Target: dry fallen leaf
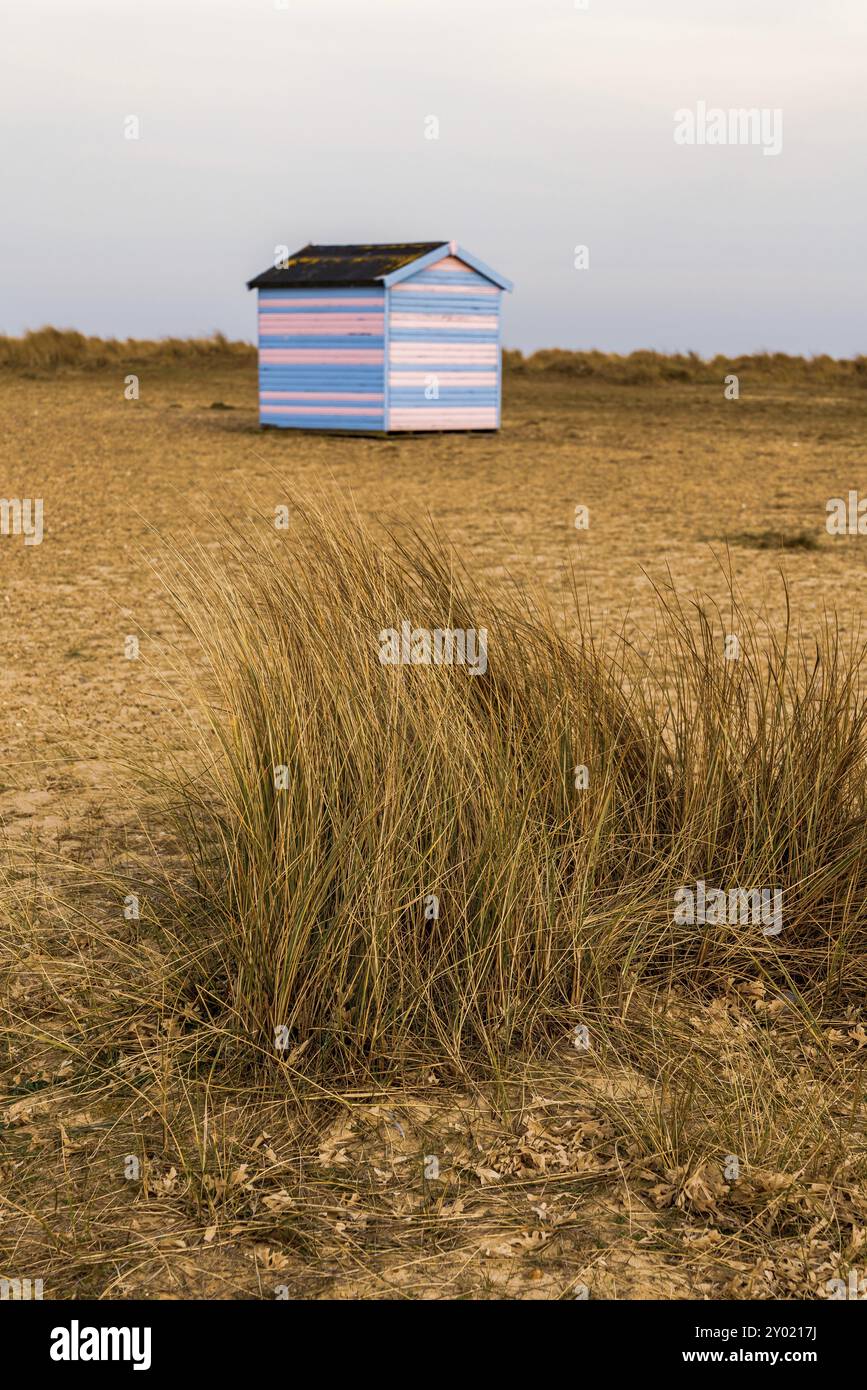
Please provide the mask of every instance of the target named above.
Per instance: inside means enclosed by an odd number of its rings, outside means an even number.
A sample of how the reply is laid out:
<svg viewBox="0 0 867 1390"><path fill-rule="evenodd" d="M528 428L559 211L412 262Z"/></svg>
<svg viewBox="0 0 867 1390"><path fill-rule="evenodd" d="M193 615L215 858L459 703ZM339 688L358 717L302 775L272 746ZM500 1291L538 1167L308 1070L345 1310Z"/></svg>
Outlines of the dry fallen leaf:
<svg viewBox="0 0 867 1390"><path fill-rule="evenodd" d="M695 1172L684 1182L676 1202L679 1207L688 1203L696 1210L703 1213L714 1209L719 1199L728 1194L729 1188L718 1170L712 1164L706 1164Z"/></svg>
<svg viewBox="0 0 867 1390"><path fill-rule="evenodd" d="M256 1260L258 1264L269 1270L283 1270L289 1266L290 1261L284 1254L264 1244L256 1244L249 1256Z"/></svg>
<svg viewBox="0 0 867 1390"><path fill-rule="evenodd" d="M284 1189L274 1193L270 1193L264 1196L263 1200L263 1204L269 1211L278 1212L285 1210L295 1205L295 1199L288 1193Z"/></svg>
<svg viewBox="0 0 867 1390"><path fill-rule="evenodd" d="M344 1146L350 1140L356 1138L353 1122L347 1122L345 1118L341 1118L323 1135L318 1154L318 1163L324 1167L339 1166L348 1164L349 1159Z"/></svg>
<svg viewBox="0 0 867 1390"><path fill-rule="evenodd" d="M176 1168L173 1165L168 1172L162 1176L156 1177L151 1176L149 1180L149 1186L152 1191L160 1193L164 1195L168 1195L175 1191L177 1186L178 1176Z"/></svg>

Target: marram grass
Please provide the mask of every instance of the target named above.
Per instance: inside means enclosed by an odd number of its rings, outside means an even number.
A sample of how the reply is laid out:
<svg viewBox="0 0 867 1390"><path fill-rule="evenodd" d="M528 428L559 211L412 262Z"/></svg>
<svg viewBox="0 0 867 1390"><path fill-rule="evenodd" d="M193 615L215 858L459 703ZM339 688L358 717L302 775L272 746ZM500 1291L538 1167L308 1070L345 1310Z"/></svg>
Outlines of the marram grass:
<svg viewBox="0 0 867 1390"><path fill-rule="evenodd" d="M806 1008L863 991L867 881L865 709L859 688L864 658L827 624L817 643L769 633L734 604L726 617L661 590L653 656L641 662L624 637L597 637L576 590L565 614L470 578L434 534L376 532L354 515L295 508L290 530L226 531L218 548L187 544L176 554L172 598L206 660L199 769L184 783L180 821L194 882L185 926L200 943L201 988L265 1058L304 1057L304 1069L375 1066L408 1057L447 1057L460 1067L566 1041L585 1017L623 1017L635 988L711 992L733 979L755 979ZM711 886L782 889L783 931L769 937L754 923L678 924L673 907L677 889L701 880ZM487 631L487 670L472 675L466 665L382 665L380 633L406 622L414 629ZM739 654L726 656L725 634L738 634Z"/></svg>

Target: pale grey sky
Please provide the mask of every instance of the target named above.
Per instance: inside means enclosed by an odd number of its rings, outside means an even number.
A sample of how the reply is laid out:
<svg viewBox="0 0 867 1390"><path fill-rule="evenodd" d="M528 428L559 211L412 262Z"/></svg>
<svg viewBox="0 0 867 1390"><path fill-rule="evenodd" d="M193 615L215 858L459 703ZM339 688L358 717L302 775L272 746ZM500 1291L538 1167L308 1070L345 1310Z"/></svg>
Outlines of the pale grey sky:
<svg viewBox="0 0 867 1390"><path fill-rule="evenodd" d="M112 0L0 0L0 189L0 331L15 333L47 323L112 336L200 335L218 328L231 337L255 337L255 304L243 281L270 264L276 243L456 239L516 282L505 306L504 337L508 346L744 352L763 349L844 355L867 351L867 293L863 263L867 244L867 3L857 0L593 0L584 11L571 0ZM781 109L782 152L769 158L758 145L677 146L673 113L703 101L708 107ZM574 269L574 247L589 246L590 270ZM141 139L124 139L124 120L139 117ZM429 115L439 121L439 140L424 138Z"/></svg>

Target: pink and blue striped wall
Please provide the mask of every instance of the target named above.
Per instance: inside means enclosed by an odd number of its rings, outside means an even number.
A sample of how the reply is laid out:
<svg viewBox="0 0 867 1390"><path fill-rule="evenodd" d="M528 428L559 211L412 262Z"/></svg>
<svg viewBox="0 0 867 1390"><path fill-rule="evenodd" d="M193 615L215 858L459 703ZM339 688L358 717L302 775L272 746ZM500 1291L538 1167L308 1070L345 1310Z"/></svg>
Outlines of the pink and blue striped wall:
<svg viewBox="0 0 867 1390"><path fill-rule="evenodd" d="M259 289L259 365L260 423L284 428L391 431L498 429L500 421L501 380L500 329L500 288L451 255L386 288Z"/></svg>
<svg viewBox="0 0 867 1390"><path fill-rule="evenodd" d="M259 289L259 368L260 424L312 429L384 430L384 377L386 294L385 289Z"/></svg>
<svg viewBox="0 0 867 1390"><path fill-rule="evenodd" d="M453 256L447 256L388 289L388 360L387 397L389 430L497 429L500 422L500 288Z"/></svg>

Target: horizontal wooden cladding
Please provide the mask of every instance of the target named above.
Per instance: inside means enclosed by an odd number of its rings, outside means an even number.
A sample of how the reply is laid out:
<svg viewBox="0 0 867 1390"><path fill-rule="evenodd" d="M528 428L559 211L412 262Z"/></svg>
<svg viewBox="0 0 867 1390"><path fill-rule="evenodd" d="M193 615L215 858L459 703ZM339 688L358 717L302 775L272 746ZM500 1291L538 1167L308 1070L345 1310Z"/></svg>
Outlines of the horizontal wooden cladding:
<svg viewBox="0 0 867 1390"><path fill-rule="evenodd" d="M422 294L429 294L433 297L452 295L459 297L477 297L495 301L501 292L498 288L487 285L477 277L471 282L458 283L440 279L419 276L393 286L390 292L392 296L398 296L402 301L404 297Z"/></svg>
<svg viewBox="0 0 867 1390"><path fill-rule="evenodd" d="M313 402L326 407L347 402L375 403L384 401L384 393L372 391L366 392L360 391L356 392L277 390L261 390L260 395L261 402Z"/></svg>
<svg viewBox="0 0 867 1390"><path fill-rule="evenodd" d="M259 387L260 423L285 429L318 430L383 431L385 408L384 364L385 358L385 290L340 288L336 290L272 289L259 292Z"/></svg>
<svg viewBox="0 0 867 1390"><path fill-rule="evenodd" d="M470 369L463 371L401 371L391 369L389 373L389 389L408 387L427 386L434 382L441 387L458 386L462 388L471 387L496 387L498 383L498 375L496 371L481 372Z"/></svg>
<svg viewBox="0 0 867 1390"><path fill-rule="evenodd" d="M384 432L384 419L381 409L376 415L346 414L293 413L288 414L276 409L264 408L260 409L260 423L286 429L358 431L366 430Z"/></svg>
<svg viewBox="0 0 867 1390"><path fill-rule="evenodd" d="M462 363L497 366L499 356L497 341L456 343L411 340L407 341L396 340L389 344L389 363L394 366L420 364L446 369L451 365Z"/></svg>
<svg viewBox="0 0 867 1390"><path fill-rule="evenodd" d="M468 396L470 405L475 398L480 405L496 399L499 382L493 381L487 386L444 386L441 378L436 377L433 381L413 386L396 386L389 383L389 400L398 400L404 396L417 396L422 400L451 400L456 396Z"/></svg>
<svg viewBox="0 0 867 1390"><path fill-rule="evenodd" d="M372 374L357 368L346 369L342 372L315 372L288 367L268 369L260 373L259 383L260 393L275 391L315 392L333 396L345 391L366 396L377 393L384 393L381 367L373 369Z"/></svg>
<svg viewBox="0 0 867 1390"><path fill-rule="evenodd" d="M467 429L496 429L498 425L498 412L496 406L441 408L434 403L430 406L405 408L393 407L389 410L388 430Z"/></svg>
<svg viewBox="0 0 867 1390"><path fill-rule="evenodd" d="M338 310L353 308L360 312L384 310L385 294L382 290L359 290L346 289L333 291L319 290L283 290L259 291L259 313L276 312L296 308L302 311L313 308L317 309L333 307Z"/></svg>
<svg viewBox="0 0 867 1390"><path fill-rule="evenodd" d="M384 353L378 350L366 351L360 348L354 355L361 360L349 364L333 359L333 354L324 354L319 351L304 352L298 348L290 354L296 358L301 354L301 360L286 362L260 362L259 371L260 382L280 389L293 386L295 379L303 386L308 385L314 378L326 385L334 385L336 389L341 389L341 382L348 381L347 389L352 389L359 381L363 386L374 385L380 389L383 384L383 365ZM287 354L290 350L276 349L278 353ZM287 383L286 378L291 376L293 380Z"/></svg>
<svg viewBox="0 0 867 1390"><path fill-rule="evenodd" d="M289 348L263 347L260 351L260 359L263 365L297 364L301 365L380 364L384 361L384 348L338 348L324 349L320 347L293 347Z"/></svg>
<svg viewBox="0 0 867 1390"><path fill-rule="evenodd" d="M481 347L488 345L496 346L498 342L498 334L496 330L484 330L473 332L457 332L453 330L438 329L428 330L398 328L391 331L390 340L392 346L398 346L417 343L422 343L435 347L439 346L447 351L456 346Z"/></svg>
<svg viewBox="0 0 867 1390"><path fill-rule="evenodd" d="M381 406L360 406L356 404L349 405L301 404L294 402L290 404L278 404L268 403L262 407L266 413L285 416L295 416L300 418L312 416L323 417L346 417L350 416L383 418L383 410Z"/></svg>
<svg viewBox="0 0 867 1390"><path fill-rule="evenodd" d="M428 399L422 389L414 393L410 392L391 394L389 407L390 419L403 411L416 410L428 413L439 411L451 412L470 408L493 410L496 414L498 407L498 399L496 391L480 393L460 393L442 392L434 399Z"/></svg>
<svg viewBox="0 0 867 1390"><path fill-rule="evenodd" d="M495 375L493 381L487 385L465 384L444 384L442 378L434 376L432 381L427 380L411 385L401 385L389 384L389 400L392 406L400 404L439 407L448 404L496 406L499 398L499 384Z"/></svg>
<svg viewBox="0 0 867 1390"><path fill-rule="evenodd" d="M452 296L436 298L420 292L391 303L391 316L409 314L456 315L463 319L478 318L493 318L498 321L497 306L490 301L475 297L463 299L457 296Z"/></svg>
<svg viewBox="0 0 867 1390"><path fill-rule="evenodd" d="M441 256L439 261L434 261L409 277L411 279L419 279L424 275L452 275L457 279L466 279L471 277L480 281L486 285L490 285L489 278L480 271L475 270L458 256ZM500 285L495 285L496 292L500 294Z"/></svg>
<svg viewBox="0 0 867 1390"><path fill-rule="evenodd" d="M456 332L482 332L487 331L496 334L498 330L498 315L420 312L396 312L392 310L389 321L391 332L401 329L422 329L428 332L439 329Z"/></svg>
<svg viewBox="0 0 867 1390"><path fill-rule="evenodd" d="M443 270L443 263L439 262L424 269L402 281L401 284L440 284L452 286L473 285L486 290L492 289L496 294L502 293L499 287L492 285L490 281L461 263Z"/></svg>
<svg viewBox="0 0 867 1390"><path fill-rule="evenodd" d="M345 290L332 293L300 290L264 290L260 293L258 318L260 361L263 366L282 364L304 365L318 363L338 366L362 362L379 363L383 361L385 334L385 294L383 290ZM358 350L376 352L376 356L358 357Z"/></svg>
<svg viewBox="0 0 867 1390"><path fill-rule="evenodd" d="M259 321L265 323L285 318L303 318L312 316L321 317L327 320L334 318L350 317L366 321L382 317L385 311L381 301L367 306L351 303L313 303L260 306ZM463 303L459 296L454 296L455 303ZM480 297L476 302L485 303Z"/></svg>
<svg viewBox="0 0 867 1390"><path fill-rule="evenodd" d="M396 431L495 429L499 426L499 290L457 258L449 256L393 287L388 303L388 429Z"/></svg>
<svg viewBox="0 0 867 1390"><path fill-rule="evenodd" d="M341 314L326 313L308 314L278 314L270 313L259 317L259 338L270 339L279 336L317 335L321 337L351 335L365 335L383 337L385 324L384 313L358 315L349 313Z"/></svg>
<svg viewBox="0 0 867 1390"><path fill-rule="evenodd" d="M464 274L470 273L474 275L478 273L473 271L461 260L455 256L449 255L434 263L428 269L428 273L433 272L442 272ZM426 272L420 272L422 275Z"/></svg>
<svg viewBox="0 0 867 1390"><path fill-rule="evenodd" d="M335 335L331 336L319 334L294 334L260 335L259 339L260 351L296 349L313 350L318 349L325 355L344 349L383 349L385 340L383 334L362 337L350 334Z"/></svg>

